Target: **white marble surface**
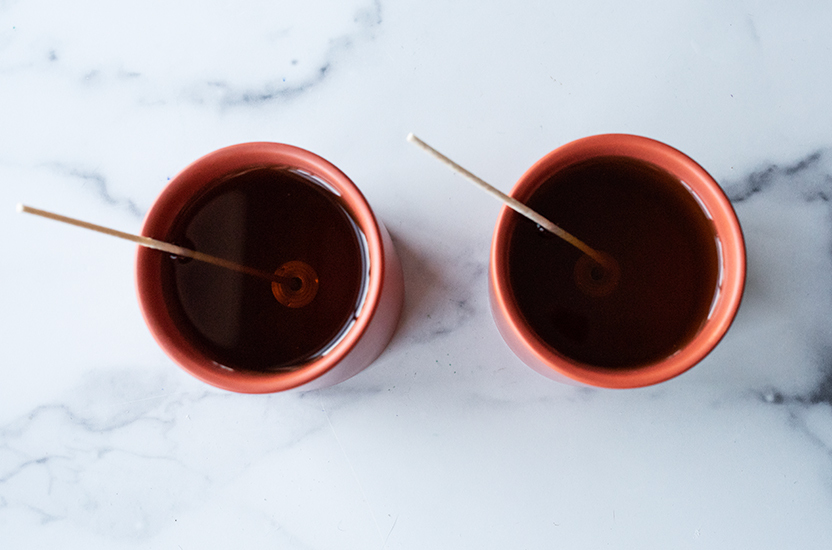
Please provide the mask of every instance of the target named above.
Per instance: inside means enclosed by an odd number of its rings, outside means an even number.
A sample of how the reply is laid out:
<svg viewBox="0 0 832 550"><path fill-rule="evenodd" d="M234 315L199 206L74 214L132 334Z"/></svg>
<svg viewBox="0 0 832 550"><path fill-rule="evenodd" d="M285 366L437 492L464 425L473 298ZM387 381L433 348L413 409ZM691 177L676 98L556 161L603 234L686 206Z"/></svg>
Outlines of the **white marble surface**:
<svg viewBox="0 0 832 550"><path fill-rule="evenodd" d="M831 4L824 2L612 1L402 1L372 0L148 2L0 0L0 329L4 351L0 389L0 548L153 548L422 549L427 548L826 549L832 540L832 139ZM133 292L133 246L13 212L19 201L136 232L142 215L170 176L201 155L222 146L252 140L281 141L313 150L341 168L360 186L393 235L405 267L407 303L398 333L384 355L361 375L328 390L261 396L234 395L205 385L184 374L159 351L141 320ZM489 315L485 279L490 233L500 206L404 142L411 130L505 190L541 155L571 139L603 132L632 132L664 141L692 155L716 177L734 200L748 243L749 279L743 306L729 334L710 356L687 374L657 387L627 391L577 389L546 380L519 362L503 344Z"/></svg>

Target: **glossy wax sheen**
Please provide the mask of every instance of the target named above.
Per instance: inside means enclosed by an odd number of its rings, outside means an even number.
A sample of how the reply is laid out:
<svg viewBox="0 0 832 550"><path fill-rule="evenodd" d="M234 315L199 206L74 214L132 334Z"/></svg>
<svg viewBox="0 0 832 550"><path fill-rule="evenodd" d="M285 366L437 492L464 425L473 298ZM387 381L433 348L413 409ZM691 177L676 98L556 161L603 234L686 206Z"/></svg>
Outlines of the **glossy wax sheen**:
<svg viewBox="0 0 832 550"><path fill-rule="evenodd" d="M620 266L620 281L608 295L592 295L578 286L574 267L582 255L577 249L525 219L518 219L510 241L509 276L518 307L532 330L553 349L577 362L608 369L630 369L658 361L673 354L693 338L705 322L717 289L719 262L714 226L689 190L675 176L645 161L622 157L608 156L580 162L554 174L528 200L529 206L596 249L611 255Z"/></svg>
<svg viewBox="0 0 832 550"><path fill-rule="evenodd" d="M269 281L203 262L170 258L162 264L163 294L172 319L185 337L204 354L221 365L237 370L269 371L299 364L321 353L340 337L354 319L362 289L365 263L362 243L356 226L334 193L305 175L288 169L270 167L244 171L206 186L177 217L168 236L171 242L269 273L287 262L300 261L312 267L319 277L318 291L311 303L298 308L287 307L275 298Z"/></svg>

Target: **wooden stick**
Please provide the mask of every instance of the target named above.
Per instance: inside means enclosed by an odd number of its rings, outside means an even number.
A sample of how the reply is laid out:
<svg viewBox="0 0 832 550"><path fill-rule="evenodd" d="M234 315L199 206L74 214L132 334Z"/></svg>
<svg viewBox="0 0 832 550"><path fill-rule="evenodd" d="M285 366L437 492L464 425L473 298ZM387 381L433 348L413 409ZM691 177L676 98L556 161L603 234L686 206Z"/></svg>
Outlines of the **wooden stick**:
<svg viewBox="0 0 832 550"><path fill-rule="evenodd" d="M133 242L139 245L181 257L189 258L257 277L280 283L291 283L293 279L275 275L213 256L162 241L139 235L127 233L106 227L20 204L15 207L18 212L31 214L105 234Z"/></svg>
<svg viewBox="0 0 832 550"><path fill-rule="evenodd" d="M544 229L564 240L578 249L601 265L607 265L604 256L597 251L524 204L497 189L450 159L427 144L412 133L409 133L407 139L435 158L463 176L490 194L503 202L510 208L534 222Z"/></svg>

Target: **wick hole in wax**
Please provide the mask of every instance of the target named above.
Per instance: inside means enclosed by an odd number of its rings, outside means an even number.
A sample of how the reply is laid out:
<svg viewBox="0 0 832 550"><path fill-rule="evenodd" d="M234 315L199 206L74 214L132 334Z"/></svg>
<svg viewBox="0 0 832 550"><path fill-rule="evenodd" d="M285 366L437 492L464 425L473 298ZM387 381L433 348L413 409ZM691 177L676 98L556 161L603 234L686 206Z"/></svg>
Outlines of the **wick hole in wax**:
<svg viewBox="0 0 832 550"><path fill-rule="evenodd" d="M303 285L303 280L298 277L293 277L288 284L291 291L297 291L301 289Z"/></svg>
<svg viewBox="0 0 832 550"><path fill-rule="evenodd" d="M272 281L272 292L275 298L280 303L291 308L297 308L305 306L313 301L317 293L319 282L317 272L308 264L301 261L291 261L284 264L275 271L275 275L284 278L282 282Z"/></svg>
<svg viewBox="0 0 832 550"><path fill-rule="evenodd" d="M618 262L608 254L603 252L597 252L603 260L603 265L586 255L582 256L576 263L573 275L576 285L583 293L593 297L601 297L609 295L617 289L621 275Z"/></svg>

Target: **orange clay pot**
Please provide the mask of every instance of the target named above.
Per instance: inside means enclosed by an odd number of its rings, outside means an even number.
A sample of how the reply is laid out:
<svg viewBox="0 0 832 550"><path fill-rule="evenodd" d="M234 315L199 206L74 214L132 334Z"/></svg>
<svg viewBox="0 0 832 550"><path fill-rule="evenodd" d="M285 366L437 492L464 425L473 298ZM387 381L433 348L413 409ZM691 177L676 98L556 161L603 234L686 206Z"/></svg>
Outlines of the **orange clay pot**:
<svg viewBox="0 0 832 550"><path fill-rule="evenodd" d="M177 215L195 194L217 178L256 166L284 166L305 172L324 182L340 194L345 208L366 237L369 274L366 280L366 297L355 322L340 341L324 354L298 365L292 370L277 372L258 372L235 370L220 366L207 358L181 335L167 311L161 285L161 265L164 255L156 251L140 247L137 254L136 269L138 299L143 316L153 336L164 351L182 368L197 378L222 389L245 393L267 393L299 388L306 390L335 384L351 377L370 365L383 351L392 337L400 316L404 293L401 266L388 232L376 217L362 194L348 177L326 160L308 151L284 144L258 142L235 145L215 151L197 160L172 179L148 212L142 230L143 235L158 239L165 239Z"/></svg>
<svg viewBox="0 0 832 550"><path fill-rule="evenodd" d="M714 349L731 325L740 304L744 288L746 269L745 248L741 228L731 204L714 179L692 159L672 147L648 138L619 134L611 134L584 138L567 144L549 153L528 170L515 185L510 195L525 203L537 188L553 174L576 163L603 156L625 156L650 163L676 176L698 199L705 215L711 218L718 242L719 264L718 286L710 314L697 334L683 347L670 356L656 362L627 369L605 369L572 360L542 340L529 325L518 308L509 282L508 263L510 237L519 217L506 207L501 211L494 232L490 257L489 290L492 313L499 331L509 346L519 358L538 372L552 379L573 384L614 388L630 388L652 385L679 375L695 365Z"/></svg>

